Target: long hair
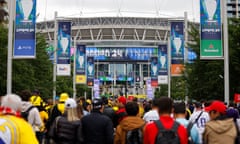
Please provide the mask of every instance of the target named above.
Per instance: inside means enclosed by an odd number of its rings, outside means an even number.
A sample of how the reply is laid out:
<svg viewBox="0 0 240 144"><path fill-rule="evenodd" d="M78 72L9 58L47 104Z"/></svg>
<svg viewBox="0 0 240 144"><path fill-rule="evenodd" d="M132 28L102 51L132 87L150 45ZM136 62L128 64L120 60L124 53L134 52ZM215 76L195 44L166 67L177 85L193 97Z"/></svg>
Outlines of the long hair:
<svg viewBox="0 0 240 144"><path fill-rule="evenodd" d="M68 108L66 109L67 119L69 121L75 121L80 120L79 113L78 115L77 108Z"/></svg>

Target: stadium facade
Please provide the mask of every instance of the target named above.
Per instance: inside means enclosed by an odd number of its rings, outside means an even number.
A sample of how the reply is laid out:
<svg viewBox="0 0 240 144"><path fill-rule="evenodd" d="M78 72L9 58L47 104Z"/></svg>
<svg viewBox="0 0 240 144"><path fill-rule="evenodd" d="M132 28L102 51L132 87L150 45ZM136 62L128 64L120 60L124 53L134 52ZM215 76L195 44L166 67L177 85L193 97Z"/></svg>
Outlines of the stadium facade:
<svg viewBox="0 0 240 144"><path fill-rule="evenodd" d="M155 52L160 44L167 44L170 34L170 21L174 19L162 18L149 18L127 17L99 17L95 18L68 18L72 23L72 46L74 46L74 41L77 44L86 45L86 52L87 56L93 56L95 60L95 77L99 78L102 84L101 88L103 93L111 93L116 96L120 91L125 92L125 88L129 94L145 94L144 86L146 81L149 77L149 72L150 66L149 57L156 56ZM54 21L45 21L37 23L37 32L44 34L48 43L53 45L54 41ZM105 59L98 59L97 57L100 51L109 57ZM131 53L131 59L125 59L121 56L127 53Z"/></svg>

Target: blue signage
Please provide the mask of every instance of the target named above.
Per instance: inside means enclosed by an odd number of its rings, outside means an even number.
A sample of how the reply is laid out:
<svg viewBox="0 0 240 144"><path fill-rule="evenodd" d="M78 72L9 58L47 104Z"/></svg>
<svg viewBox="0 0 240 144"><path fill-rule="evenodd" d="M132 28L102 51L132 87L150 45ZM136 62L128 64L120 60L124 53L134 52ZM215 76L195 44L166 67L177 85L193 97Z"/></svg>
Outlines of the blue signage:
<svg viewBox="0 0 240 144"><path fill-rule="evenodd" d="M158 54L158 48L154 47L87 47L86 50L86 55L89 56L93 56L95 60L104 61L143 61L149 61L149 59L153 56L157 56Z"/></svg>
<svg viewBox="0 0 240 144"><path fill-rule="evenodd" d="M95 77L95 73L94 68L95 70L94 61L94 57L87 57L87 69L86 67L87 75L87 85L89 86L93 86L94 79Z"/></svg>
<svg viewBox="0 0 240 144"><path fill-rule="evenodd" d="M67 21L63 21L58 23L58 39L57 60L57 64L70 64L70 56L71 52L70 54L71 38L71 22Z"/></svg>
<svg viewBox="0 0 240 144"><path fill-rule="evenodd" d="M167 44L163 44L165 45L159 45L158 56L158 71L159 69L158 74L161 75L168 75L168 51Z"/></svg>
<svg viewBox="0 0 240 144"><path fill-rule="evenodd" d="M183 63L184 57L184 25L183 21L174 21L172 22L171 23L171 33L170 37L171 43L171 52L172 60L172 64L179 64Z"/></svg>
<svg viewBox="0 0 240 144"><path fill-rule="evenodd" d="M13 57L16 58L35 58L36 56L36 44L35 40L36 36L35 34L36 16L36 0L16 0L16 8L15 27L15 35L14 44Z"/></svg>
<svg viewBox="0 0 240 144"><path fill-rule="evenodd" d="M76 54L76 74L85 75L85 71L86 59L86 49L85 45L77 45Z"/></svg>

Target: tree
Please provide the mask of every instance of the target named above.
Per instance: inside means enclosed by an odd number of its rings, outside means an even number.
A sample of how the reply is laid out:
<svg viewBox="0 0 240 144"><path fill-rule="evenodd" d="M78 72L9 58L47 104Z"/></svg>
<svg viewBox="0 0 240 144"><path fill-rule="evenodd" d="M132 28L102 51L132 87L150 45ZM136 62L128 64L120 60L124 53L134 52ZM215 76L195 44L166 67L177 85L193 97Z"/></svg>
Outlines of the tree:
<svg viewBox="0 0 240 144"><path fill-rule="evenodd" d="M52 80L52 64L48 57L46 52L45 50L46 46L46 42L43 36L37 34L36 47L36 58L34 59L13 59L12 64L12 93L16 93L24 89L32 90L36 89L40 89L41 95L45 98L50 97L52 94L52 89L53 85ZM1 68L0 71L1 75L0 80L0 84L1 95L5 95L6 94L6 90L7 68L7 41L8 43L7 36L7 30L4 26L0 26L0 64Z"/></svg>
<svg viewBox="0 0 240 144"><path fill-rule="evenodd" d="M0 0L0 24L5 23L7 23L8 17L7 4L6 0Z"/></svg>
<svg viewBox="0 0 240 144"><path fill-rule="evenodd" d="M199 100L203 99L207 100L211 99L215 99L224 100L224 67L223 60L200 60L200 43L199 32L198 27L191 25L191 30L189 33L193 39L194 43L188 43L188 47L190 47L196 52L198 57L193 64L186 64L186 71L187 75L185 77L187 84L189 97L193 99ZM240 92L240 80L239 82L240 66L239 68L240 61L239 57L240 53L240 45L239 41L240 33L240 19L229 19L229 23L228 27L229 31L229 56L230 64L229 62L230 84L230 98L233 99L233 93Z"/></svg>
<svg viewBox="0 0 240 144"><path fill-rule="evenodd" d="M0 24L0 95L2 95L6 94L6 87L7 71L7 47L8 39L7 35L8 31L7 28Z"/></svg>

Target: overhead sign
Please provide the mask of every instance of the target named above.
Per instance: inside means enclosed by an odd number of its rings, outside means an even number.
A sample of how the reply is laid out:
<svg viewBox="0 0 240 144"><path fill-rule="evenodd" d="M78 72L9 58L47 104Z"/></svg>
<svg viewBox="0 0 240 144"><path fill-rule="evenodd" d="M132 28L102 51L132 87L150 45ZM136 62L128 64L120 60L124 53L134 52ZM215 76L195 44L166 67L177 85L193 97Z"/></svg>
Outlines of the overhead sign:
<svg viewBox="0 0 240 144"><path fill-rule="evenodd" d="M143 61L147 61L153 56L157 56L158 54L158 48L154 47L87 47L86 50L86 55L94 57L95 60L104 61L132 61L136 60Z"/></svg>

